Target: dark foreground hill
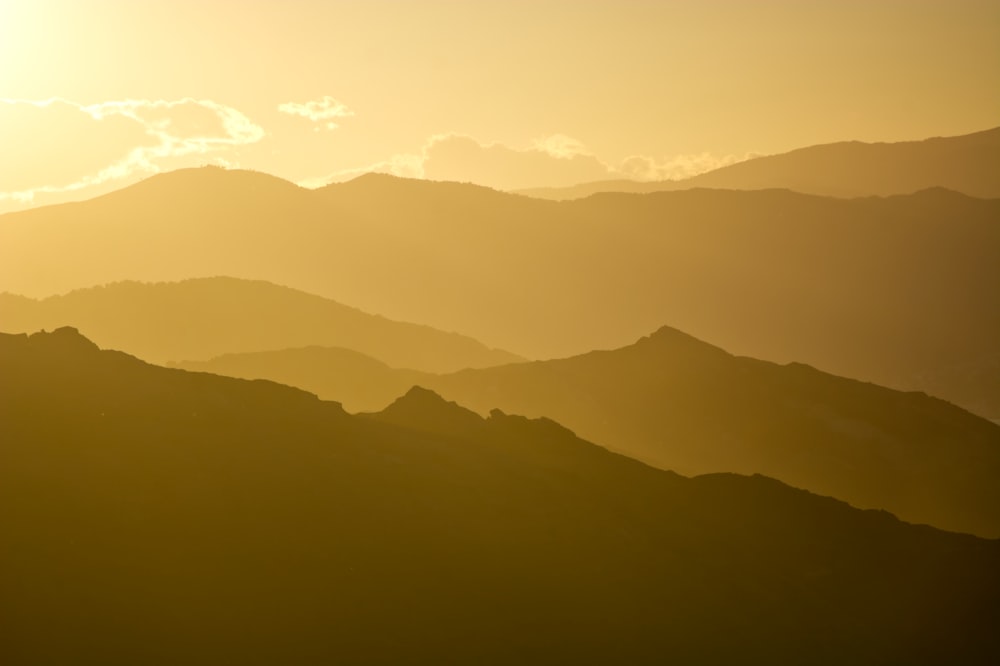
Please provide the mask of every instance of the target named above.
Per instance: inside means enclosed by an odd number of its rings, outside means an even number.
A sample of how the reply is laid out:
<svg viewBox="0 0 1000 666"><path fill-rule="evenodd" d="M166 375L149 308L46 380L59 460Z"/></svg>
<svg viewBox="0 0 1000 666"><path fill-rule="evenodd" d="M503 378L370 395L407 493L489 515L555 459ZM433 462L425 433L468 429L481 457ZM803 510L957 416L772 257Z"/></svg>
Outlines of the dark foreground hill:
<svg viewBox="0 0 1000 666"><path fill-rule="evenodd" d="M898 197L845 200L781 191L692 190L644 195L606 194L571 202L542 201L468 185L419 181L372 175L311 192L262 174L206 168L168 173L94 200L0 216L0 290L36 297L123 279L162 281L209 275L261 279L305 290L385 316L467 334L484 343L532 358L550 358L625 345L666 322L737 353L780 362L801 361L836 374L945 397L990 418L1000 418L1000 306L993 287L1000 282L1000 200L976 199L939 189ZM306 340L278 345L219 349L211 354L319 344L361 348L332 341ZM83 322L62 321L55 323L89 329ZM415 367L381 357L391 365ZM171 360L198 357L180 353Z"/></svg>
<svg viewBox="0 0 1000 666"><path fill-rule="evenodd" d="M847 197L908 194L927 188L942 187L976 197L1000 199L1000 127L965 135L890 143L841 142L807 147L781 154L758 157L682 180L653 182L615 181L600 181L564 188L537 188L518 191L529 196L560 200L580 198L599 192L651 192L700 187L726 189L756 189L783 188L816 195Z"/></svg>
<svg viewBox="0 0 1000 666"><path fill-rule="evenodd" d="M392 365L442 372L501 364L521 359L513 354L489 348L468 337L419 325L389 320L320 297L265 282L218 277L152 284L120 282L38 300L0 293L0 330L14 334L71 325L85 331L100 345L126 351L153 362L182 359L202 359L225 353L308 345L343 346L382 360Z"/></svg>
<svg viewBox="0 0 1000 666"><path fill-rule="evenodd" d="M922 393L906 393L831 375L798 363L782 365L736 356L666 327L631 346L563 359L507 365L440 376L391 368L342 350L313 348L223 356L207 362L181 364L185 368L247 378L265 378L306 389L328 399L341 401L351 411L380 409L415 383L426 386L484 415L496 407L512 413L556 419L582 437L661 468L692 475L713 472L761 473L820 494L835 496L859 507L887 509L906 520L996 538L1000 533L1000 426Z"/></svg>
<svg viewBox="0 0 1000 666"><path fill-rule="evenodd" d="M71 329L45 334L0 337L0 504L0 590L0 659L6 664L132 664L665 663L856 664L993 663L1000 654L1000 543L903 524L884 512L866 512L759 477L714 475L690 479L663 472L581 441L556 423L495 413L485 420L418 388L372 418L349 416L336 405L291 388L150 366L121 353L100 350Z"/></svg>

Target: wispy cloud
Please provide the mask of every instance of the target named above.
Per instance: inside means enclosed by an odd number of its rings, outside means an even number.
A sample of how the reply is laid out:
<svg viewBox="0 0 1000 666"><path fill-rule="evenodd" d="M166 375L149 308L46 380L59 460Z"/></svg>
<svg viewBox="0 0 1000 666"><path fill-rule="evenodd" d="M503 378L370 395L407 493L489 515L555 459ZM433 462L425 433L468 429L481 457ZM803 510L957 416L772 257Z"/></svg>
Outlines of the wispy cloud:
<svg viewBox="0 0 1000 666"><path fill-rule="evenodd" d="M557 134L546 137L534 139L532 143L534 149L545 153L553 157L563 159L570 159L577 156L590 156L591 154L586 148L583 143L572 137L562 134Z"/></svg>
<svg viewBox="0 0 1000 666"><path fill-rule="evenodd" d="M283 113L300 116L308 119L315 123L319 123L328 130L336 129L338 125L333 119L355 116L354 112L341 102L330 96L325 96L319 99L303 103L289 102L278 105L278 110Z"/></svg>
<svg viewBox="0 0 1000 666"><path fill-rule="evenodd" d="M139 99L117 100L85 104L59 98L40 100L10 99L0 98L0 110L58 111L62 122L73 122L74 135L79 137L81 132L100 133L108 128L107 122L118 121L116 130L105 143L115 145L118 153L100 165L89 165L88 169L62 182L37 183L0 192L0 201L8 200L31 204L39 194L67 193L87 189L107 182L126 178L136 173L154 173L160 171L164 161L174 158L219 152L258 142L265 136L265 131L237 109L206 99L151 100ZM28 138L27 153L35 147L30 142L51 143L51 136L42 134ZM74 151L75 145L71 144L59 147L67 156ZM50 132L58 134L57 128L50 128Z"/></svg>
<svg viewBox="0 0 1000 666"><path fill-rule="evenodd" d="M501 189L516 189L537 186L566 186L610 177L612 172L607 165L588 152L580 141L564 135L558 135L535 141L531 147L523 149L512 148L500 143L484 144L471 137L455 134L432 137L423 150L425 177L438 180L465 180Z"/></svg>
<svg viewBox="0 0 1000 666"><path fill-rule="evenodd" d="M316 187L333 182L348 180L361 174L370 172L383 173L406 177L470 182L500 189L514 189L534 186L538 183L562 186L609 177L612 172L609 167L587 152L582 143L566 135L557 135L535 140L529 148L515 149L500 143L484 143L467 135L447 133L429 136L419 153L401 153L365 167L340 170L323 177L306 179L299 182L302 187Z"/></svg>
<svg viewBox="0 0 1000 666"><path fill-rule="evenodd" d="M580 141L563 133L534 139L527 148L513 148L500 143L485 143L467 135L450 133L433 135L425 142L420 153L402 153L365 167L341 170L322 177L305 179L298 183L304 187L314 187L350 179L367 172L386 173L405 177L465 181L505 190L539 187L563 187L587 182L610 179L624 179L646 181L683 179L746 159L752 155L718 157L708 153L657 158L641 155L630 156L617 165L610 164L598 158Z"/></svg>
<svg viewBox="0 0 1000 666"><path fill-rule="evenodd" d="M755 154L747 154L742 156L728 155L720 157L706 152L701 154L678 155L659 159L641 155L633 155L622 161L617 170L626 178L641 181L682 180L719 168L740 162L752 158Z"/></svg>

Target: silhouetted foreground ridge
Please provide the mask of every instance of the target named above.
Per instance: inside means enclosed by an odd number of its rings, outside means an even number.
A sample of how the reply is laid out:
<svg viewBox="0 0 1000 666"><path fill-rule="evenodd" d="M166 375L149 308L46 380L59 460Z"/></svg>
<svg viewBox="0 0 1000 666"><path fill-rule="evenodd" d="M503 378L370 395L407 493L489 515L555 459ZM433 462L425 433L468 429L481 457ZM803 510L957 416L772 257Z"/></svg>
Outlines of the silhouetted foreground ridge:
<svg viewBox="0 0 1000 666"><path fill-rule="evenodd" d="M100 351L70 328L45 334L0 337L0 530L5 548L0 549L0 659L4 664L619 663L995 663L1000 654L1000 543L903 524L882 512L862 512L761 477L715 475L689 479L660 471L586 443L554 423L495 413L485 420L424 390L414 389L382 413L360 418L294 388L150 366L119 352Z"/></svg>

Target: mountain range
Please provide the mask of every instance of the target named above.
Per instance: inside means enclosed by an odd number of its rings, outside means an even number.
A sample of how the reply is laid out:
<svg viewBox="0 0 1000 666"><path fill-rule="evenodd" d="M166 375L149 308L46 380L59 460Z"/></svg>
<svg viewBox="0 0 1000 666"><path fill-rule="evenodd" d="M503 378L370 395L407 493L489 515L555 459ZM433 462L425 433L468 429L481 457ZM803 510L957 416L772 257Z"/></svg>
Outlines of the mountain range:
<svg viewBox="0 0 1000 666"><path fill-rule="evenodd" d="M604 194L569 202L544 201L456 183L438 183L372 175L313 191L258 173L208 168L170 172L97 199L0 216L0 289L36 298L127 277L148 281L178 280L201 274L261 279L311 292L383 316L461 333L527 358L552 358L623 346L666 322L739 354L780 362L801 361L830 372L907 390L924 390L993 418L1000 418L999 308L993 286L1000 283L1000 200L978 199L940 189L883 198L838 199L776 190L746 191L692 190L646 194Z"/></svg>
<svg viewBox="0 0 1000 666"><path fill-rule="evenodd" d="M852 141L805 147L786 153L757 157L685 179L645 182L622 180L597 181L564 188L531 188L517 191L528 196L559 200L582 198L598 192L654 192L698 187L743 190L780 188L818 195L842 197L885 196L911 193L934 187L942 187L976 197L1000 198L1000 132L998 127L966 135L891 143L868 143Z"/></svg>
<svg viewBox="0 0 1000 666"><path fill-rule="evenodd" d="M119 282L38 300L0 293L0 329L9 332L32 332L71 324L84 330L97 344L126 351L154 363L180 359L206 359L223 353L311 345L345 346L394 365L438 373L524 360L513 354L489 348L466 336L439 331L430 327L388 320L330 300L265 282L216 277L155 284Z"/></svg>
<svg viewBox="0 0 1000 666"><path fill-rule="evenodd" d="M176 367L246 378L263 378L295 386L342 403L349 411L378 410L416 384L486 415L494 408L531 417L550 417L572 429L579 436L660 468L688 474L715 472L760 473L820 494L833 496L859 507L887 509L905 520L995 538L1000 536L1000 426L921 393L906 393L830 375L799 363L781 365L733 355L666 326L628 347L563 359L513 364L441 375L392 368L348 350L317 347L242 354L228 354L208 361L180 363Z"/></svg>
<svg viewBox="0 0 1000 666"><path fill-rule="evenodd" d="M101 350L73 329L0 337L0 420L4 431L0 477L0 532L9 546L0 550L0 657L5 663L196 664L353 663L631 663L988 664L1000 658L1000 543L906 524L883 512L864 511L760 477L717 474L686 479L588 444L555 423L494 412L486 419L418 388L379 413L357 417L295 388L152 366L119 352Z"/></svg>

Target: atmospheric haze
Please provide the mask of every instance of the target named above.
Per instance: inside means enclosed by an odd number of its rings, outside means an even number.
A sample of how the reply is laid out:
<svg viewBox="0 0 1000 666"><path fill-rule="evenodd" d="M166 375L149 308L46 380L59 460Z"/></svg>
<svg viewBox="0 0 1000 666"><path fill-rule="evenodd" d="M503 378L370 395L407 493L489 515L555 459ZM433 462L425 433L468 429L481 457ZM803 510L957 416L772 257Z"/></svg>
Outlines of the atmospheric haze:
<svg viewBox="0 0 1000 666"><path fill-rule="evenodd" d="M1000 4L975 0L809 3L780 0L479 2L6 0L0 3L0 566L0 660L5 666L179 664L1000 664L1000 35Z"/></svg>

